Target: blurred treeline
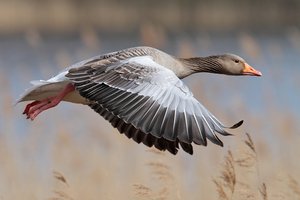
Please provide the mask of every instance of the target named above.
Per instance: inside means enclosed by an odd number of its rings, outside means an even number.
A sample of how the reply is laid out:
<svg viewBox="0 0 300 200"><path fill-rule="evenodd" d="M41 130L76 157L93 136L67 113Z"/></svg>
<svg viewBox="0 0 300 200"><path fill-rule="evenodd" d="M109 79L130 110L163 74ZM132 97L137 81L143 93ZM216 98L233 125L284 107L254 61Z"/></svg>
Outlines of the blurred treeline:
<svg viewBox="0 0 300 200"><path fill-rule="evenodd" d="M122 33L130 33L135 31L145 24L150 24L162 27L164 30L173 32L190 31L215 31L224 32L253 30L261 32L279 31L300 26L300 0L246 0L242 1L234 0L204 0L200 1L192 0L153 0L149 1L143 0L131 0L127 1L115 0L7 0L0 0L0 34L6 34L17 33L32 29L48 33L68 33L77 31L87 27L98 31Z"/></svg>

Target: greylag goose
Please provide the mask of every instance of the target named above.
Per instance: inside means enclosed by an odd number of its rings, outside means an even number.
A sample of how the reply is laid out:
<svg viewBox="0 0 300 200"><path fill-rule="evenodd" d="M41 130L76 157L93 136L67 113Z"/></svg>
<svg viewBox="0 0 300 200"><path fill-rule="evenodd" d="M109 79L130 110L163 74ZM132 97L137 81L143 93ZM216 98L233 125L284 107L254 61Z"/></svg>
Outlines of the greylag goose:
<svg viewBox="0 0 300 200"><path fill-rule="evenodd" d="M231 135L224 129L228 128L233 129L238 127L244 122L241 121L230 127L225 126L200 103L194 98L192 93L180 79L197 72L205 72L232 75L242 75L261 76L262 74L247 64L241 57L231 54L218 55L205 57L183 58L176 58L160 50L150 47L134 47L94 57L72 65L48 80L32 81L33 86L24 93L17 102L28 101L33 101L26 106L23 113L32 121L42 112L57 105L62 101L84 104L90 107L110 122L113 127L117 128L119 132L124 134L138 143L142 143L150 147L154 147L162 151L166 150L175 155L180 147L187 153L193 154L192 143L207 146L207 139L218 145L223 146L222 142L218 137L216 133L223 135Z"/></svg>

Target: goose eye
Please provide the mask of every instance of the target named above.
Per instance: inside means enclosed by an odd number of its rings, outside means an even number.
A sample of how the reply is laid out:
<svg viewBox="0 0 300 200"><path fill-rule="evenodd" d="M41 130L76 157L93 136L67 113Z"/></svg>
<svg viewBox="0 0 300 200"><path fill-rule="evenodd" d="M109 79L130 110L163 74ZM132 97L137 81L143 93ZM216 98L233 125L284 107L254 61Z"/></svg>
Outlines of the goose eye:
<svg viewBox="0 0 300 200"><path fill-rule="evenodd" d="M234 60L235 63L239 63L241 61L237 60Z"/></svg>

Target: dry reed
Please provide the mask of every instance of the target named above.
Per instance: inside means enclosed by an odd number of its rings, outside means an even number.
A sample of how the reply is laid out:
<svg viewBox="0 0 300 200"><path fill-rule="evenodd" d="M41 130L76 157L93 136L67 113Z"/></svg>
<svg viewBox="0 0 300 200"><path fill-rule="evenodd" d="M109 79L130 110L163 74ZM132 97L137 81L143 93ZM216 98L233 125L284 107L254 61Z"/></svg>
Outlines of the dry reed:
<svg viewBox="0 0 300 200"><path fill-rule="evenodd" d="M152 189L151 189L148 187L141 184L133 184L133 189L136 197L139 198L149 199L149 200L153 199L153 195L154 197L153 193Z"/></svg>
<svg viewBox="0 0 300 200"><path fill-rule="evenodd" d="M234 157L233 153L229 150L227 154L219 177L213 179L216 189L218 193L219 199L227 200L232 199L257 199L258 197L257 191L254 191L256 187L258 191L263 200L267 200L268 198L267 186L265 182L260 184L260 176L257 151L254 142L251 137L250 134L246 133L246 138L243 143L244 143L244 147L241 153Z"/></svg>
<svg viewBox="0 0 300 200"><path fill-rule="evenodd" d="M63 183L67 186L69 186L66 179L63 175L64 174L59 173L61 172L54 171L53 174L54 178L55 178Z"/></svg>
<svg viewBox="0 0 300 200"><path fill-rule="evenodd" d="M267 192L267 188L265 183L263 183L259 189L261 195L263 200L267 200L268 198Z"/></svg>
<svg viewBox="0 0 300 200"><path fill-rule="evenodd" d="M296 181L293 177L289 176L289 184L288 184L290 189L292 190L295 195L296 197L297 195L297 199L300 199L300 186L298 182L299 181Z"/></svg>
<svg viewBox="0 0 300 200"><path fill-rule="evenodd" d="M70 194L69 185L66 178L65 178L63 174L57 171L54 171L53 173L53 177L59 182L57 183L62 183L60 184L59 185L57 190L56 188L53 192L54 197L52 197L48 200L76 200Z"/></svg>
<svg viewBox="0 0 300 200"><path fill-rule="evenodd" d="M227 200L232 199L232 197L234 193L236 182L236 176L235 172L234 161L233 156L231 151L230 150L227 153L226 157L225 155L225 162L222 169L220 177L217 179L213 179L213 181L215 184L217 188L217 191L219 195L219 198L222 199Z"/></svg>
<svg viewBox="0 0 300 200"><path fill-rule="evenodd" d="M164 155L167 153L153 149L147 150L152 154L153 158L149 161L146 162L146 165L149 170L149 172L152 176L152 180L154 183L154 185L148 184L152 186L147 186L144 184L133 184L135 197L139 199L141 198L146 199L160 200L175 199L180 199L180 195L177 190L177 185L174 179L173 169L169 165L164 163L168 163L168 158Z"/></svg>
<svg viewBox="0 0 300 200"><path fill-rule="evenodd" d="M255 146L253 141L249 133L246 133L246 139L244 141L245 146L248 148L242 152L242 158L240 158L234 161L240 166L243 167L251 167L257 163L257 154Z"/></svg>

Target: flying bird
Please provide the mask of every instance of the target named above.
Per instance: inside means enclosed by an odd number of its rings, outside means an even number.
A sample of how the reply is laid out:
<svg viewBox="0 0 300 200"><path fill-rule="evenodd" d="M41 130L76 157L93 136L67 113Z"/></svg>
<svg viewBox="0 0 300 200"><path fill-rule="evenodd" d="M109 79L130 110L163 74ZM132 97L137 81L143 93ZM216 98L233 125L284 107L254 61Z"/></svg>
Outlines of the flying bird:
<svg viewBox="0 0 300 200"><path fill-rule="evenodd" d="M175 155L180 147L189 154L193 154L193 144L207 146L207 139L218 145L223 146L222 141L218 138L217 133L223 135L231 135L225 129L233 129L239 127L243 122L242 120L230 127L226 127L197 100L189 89L180 79L198 72L204 72L231 75L240 75L261 76L262 74L246 63L244 59L234 54L215 55L206 57L177 58L157 49L150 47L134 47L93 57L70 66L55 76L47 80L32 81L33 86L24 93L17 102L32 101L25 108L23 113L29 119L33 120L42 112L57 105L62 101L87 105L110 122L113 127L117 128L119 132L124 134L138 143L143 143L149 147L153 146L162 151L166 150Z"/></svg>

